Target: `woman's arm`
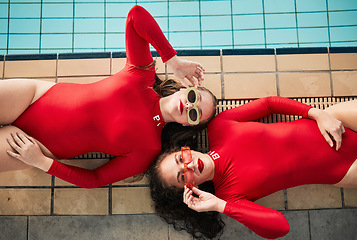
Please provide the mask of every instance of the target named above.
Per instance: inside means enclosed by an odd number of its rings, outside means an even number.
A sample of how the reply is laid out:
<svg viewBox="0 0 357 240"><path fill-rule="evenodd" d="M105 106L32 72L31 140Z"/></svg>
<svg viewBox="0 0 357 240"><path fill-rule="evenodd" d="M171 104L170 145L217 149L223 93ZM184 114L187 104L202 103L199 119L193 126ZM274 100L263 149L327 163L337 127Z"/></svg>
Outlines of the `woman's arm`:
<svg viewBox="0 0 357 240"><path fill-rule="evenodd" d="M88 188L94 188L110 184L141 173L147 170L151 162L159 152L146 150L144 149L129 153L115 158L94 170L90 170L65 164L44 156L35 140L31 137L20 134L12 134L12 139L8 139L10 146L15 150L6 152L11 156L29 165L40 169L63 180L81 187ZM133 164L134 161L137 164Z"/></svg>
<svg viewBox="0 0 357 240"><path fill-rule="evenodd" d="M126 28L125 32L126 44L127 60L131 65L140 66L149 66L153 61L150 50L149 43L154 47L161 57L163 62L166 62L169 67L184 86L188 87L188 85L183 78L187 78L194 86L197 86L196 82L193 77L195 77L198 81L199 86L203 79L203 73L204 69L202 65L198 63L181 59L176 55L177 53L172 47L164 35L158 24L148 11L146 11L143 7L136 5L129 11L126 23Z"/></svg>
<svg viewBox="0 0 357 240"><path fill-rule="evenodd" d="M261 206L253 202L243 199L238 200L235 202L225 201L209 193L200 190L194 187L192 190L185 188L184 195L184 202L192 209L199 212L206 211L218 211L240 222L257 234L265 238L274 239L286 235L289 231L289 225L285 217L278 211ZM193 196L192 193L198 194L198 198Z"/></svg>
<svg viewBox="0 0 357 240"><path fill-rule="evenodd" d="M274 113L307 117L316 120L320 131L332 148L334 139L336 142L336 150L338 150L341 145L342 137L344 130L342 123L330 115L316 108L294 100L282 97L274 96L258 99L235 108L227 110L221 113L222 117L242 122L258 120L259 119Z"/></svg>
<svg viewBox="0 0 357 240"><path fill-rule="evenodd" d="M150 50L149 43L155 48L160 55L164 63L165 62L170 59L178 53L171 46L161 30L159 26L155 20L150 13L146 11L143 7L136 5L129 11L126 22L125 36L126 46L127 61L131 64L137 66L147 66L153 62Z"/></svg>

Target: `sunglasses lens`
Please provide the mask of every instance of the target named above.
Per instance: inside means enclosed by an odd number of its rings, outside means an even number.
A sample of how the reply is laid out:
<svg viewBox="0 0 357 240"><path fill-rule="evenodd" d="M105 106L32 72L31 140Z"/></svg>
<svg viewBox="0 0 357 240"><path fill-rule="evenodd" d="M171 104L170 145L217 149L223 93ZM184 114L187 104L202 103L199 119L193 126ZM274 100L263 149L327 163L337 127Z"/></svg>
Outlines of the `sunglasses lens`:
<svg viewBox="0 0 357 240"><path fill-rule="evenodd" d="M196 121L198 117L198 113L196 109L190 109L188 113L190 119L194 122Z"/></svg>
<svg viewBox="0 0 357 240"><path fill-rule="evenodd" d="M194 174L193 170L186 168L185 168L184 172L185 184L188 188L192 188L194 185Z"/></svg>
<svg viewBox="0 0 357 240"><path fill-rule="evenodd" d="M189 164L187 163L190 163L192 161L192 157L190 151L191 150L185 150L181 151L182 153L182 159L183 163Z"/></svg>
<svg viewBox="0 0 357 240"><path fill-rule="evenodd" d="M191 104L195 103L197 98L196 93L194 90L187 90L189 91L187 95L187 99Z"/></svg>

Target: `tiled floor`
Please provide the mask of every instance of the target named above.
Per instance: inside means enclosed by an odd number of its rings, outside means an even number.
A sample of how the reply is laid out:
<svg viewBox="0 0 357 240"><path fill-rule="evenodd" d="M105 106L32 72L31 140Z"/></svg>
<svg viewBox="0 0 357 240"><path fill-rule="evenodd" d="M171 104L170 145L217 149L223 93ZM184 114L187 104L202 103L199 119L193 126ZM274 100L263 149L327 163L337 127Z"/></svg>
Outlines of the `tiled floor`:
<svg viewBox="0 0 357 240"><path fill-rule="evenodd" d="M121 181L108 186L95 189L82 189L35 169L28 169L23 171L0 173L0 239L169 239L189 239L187 234L173 230L155 216L148 193L147 179L132 183ZM206 69L206 79L204 85L213 91L219 99L250 99L274 95L296 98L357 96L357 52L353 48L348 52L333 48L323 49L308 49L304 52L293 49L266 49L259 51L212 50L194 55L181 52L184 58L202 63ZM353 189L342 189L321 185L297 187L279 192L258 201L262 205L283 211L291 226L291 231L284 239L357 239L357 191ZM40 55L45 60L40 60L38 55L21 57L14 55L4 56L0 62L0 78L34 78L56 82L68 82L85 83L97 81L118 71L124 66L125 59L110 53L106 54ZM260 239L240 224L225 217L227 227L222 239ZM95 168L108 160L100 154L92 154L83 159L68 160L68 163L88 168ZM157 71L160 75L170 77L172 75L158 57Z"/></svg>

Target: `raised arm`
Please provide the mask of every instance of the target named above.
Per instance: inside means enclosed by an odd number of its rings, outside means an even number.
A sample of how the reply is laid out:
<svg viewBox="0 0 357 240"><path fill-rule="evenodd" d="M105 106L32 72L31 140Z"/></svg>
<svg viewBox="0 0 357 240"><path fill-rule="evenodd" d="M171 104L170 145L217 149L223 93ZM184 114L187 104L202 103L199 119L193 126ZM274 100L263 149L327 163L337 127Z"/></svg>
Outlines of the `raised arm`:
<svg viewBox="0 0 357 240"><path fill-rule="evenodd" d="M127 17L125 35L126 49L127 57L127 61L131 64L137 66L147 66L153 62L152 56L150 50L149 43L155 48L162 58L163 62L167 61L176 55L176 51L171 46L161 30L159 26L150 13L146 11L143 7L136 5L129 12Z"/></svg>
<svg viewBox="0 0 357 240"><path fill-rule="evenodd" d="M187 78L194 86L198 86L194 78L196 78L200 86L204 77L203 76L204 69L202 65L198 63L182 59L176 56L177 52L171 46L157 23L150 13L140 6L136 5L129 11L126 23L126 31L125 36L126 44L127 60L129 64L142 67L151 65L153 61L150 50L149 43L154 47L161 57L163 62L166 62L169 67L184 86L188 87L188 85L184 79Z"/></svg>
<svg viewBox="0 0 357 240"><path fill-rule="evenodd" d="M265 238L274 239L285 235L290 231L289 225L285 217L279 212L275 210L267 208L250 201L244 199L240 199L234 202L230 201L225 201L209 193L200 190L194 187L192 190L185 188L184 195L184 202L192 209L199 212L206 211L218 211L240 222L257 234ZM192 196L193 191L198 197Z"/></svg>
<svg viewBox="0 0 357 240"><path fill-rule="evenodd" d="M34 139L28 136L21 134L12 134L12 139L7 139L14 151L8 151L9 155L29 165L40 169L63 180L81 187L88 188L94 188L110 184L141 173L147 170L151 162L159 152L138 149L137 151L128 153L113 159L101 166L93 170L90 170L61 163L57 161L47 157L42 153L40 148Z"/></svg>

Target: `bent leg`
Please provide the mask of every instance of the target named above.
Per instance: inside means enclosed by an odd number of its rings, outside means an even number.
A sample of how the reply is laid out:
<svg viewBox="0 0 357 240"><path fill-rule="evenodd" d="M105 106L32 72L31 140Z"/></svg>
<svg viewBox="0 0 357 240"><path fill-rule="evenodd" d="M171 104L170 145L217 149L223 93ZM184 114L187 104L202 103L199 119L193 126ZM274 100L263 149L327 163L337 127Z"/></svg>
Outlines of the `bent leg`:
<svg viewBox="0 0 357 240"><path fill-rule="evenodd" d="M329 113L337 119L341 121L343 125L351 129L352 130L357 132L357 102L355 99L354 101L342 102L325 109L325 111ZM344 177L339 183L338 183L334 185L338 187L351 188L357 188L357 159L351 166L348 171Z"/></svg>
<svg viewBox="0 0 357 240"><path fill-rule="evenodd" d="M354 163L353 163L348 171L342 180L338 183L334 185L334 186L346 188L357 188L357 161L356 159Z"/></svg>
<svg viewBox="0 0 357 240"><path fill-rule="evenodd" d="M357 100L353 100L355 101L351 101L339 103L330 107L324 110L333 116L337 119L341 121L343 125L351 129L352 130L357 132Z"/></svg>
<svg viewBox="0 0 357 240"><path fill-rule="evenodd" d="M5 125L10 124L16 120L30 105L40 97L51 87L56 83L44 81L29 79L12 79L10 80L0 80L0 125Z"/></svg>

